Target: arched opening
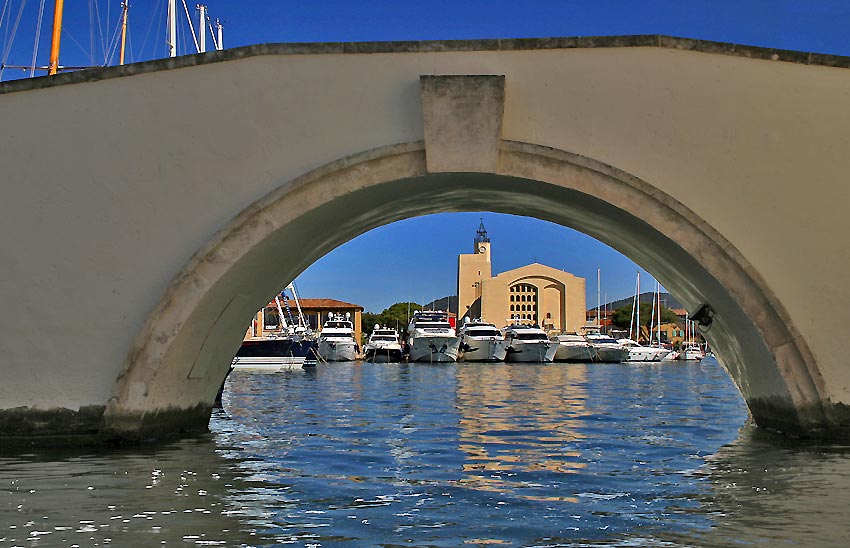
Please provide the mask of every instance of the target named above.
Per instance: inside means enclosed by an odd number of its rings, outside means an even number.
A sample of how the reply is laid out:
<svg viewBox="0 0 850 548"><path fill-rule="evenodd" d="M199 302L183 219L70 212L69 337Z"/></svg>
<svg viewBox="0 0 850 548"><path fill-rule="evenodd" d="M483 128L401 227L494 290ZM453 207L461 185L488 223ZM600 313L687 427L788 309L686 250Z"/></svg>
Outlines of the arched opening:
<svg viewBox="0 0 850 548"><path fill-rule="evenodd" d="M498 171L491 173L428 173L422 142L390 146L346 158L315 170L287 184L246 209L198 252L169 288L138 337L115 388L106 413L105 430L122 436L176 428L205 429L213 400L243 334L246 321L275 293L320 257L345 242L369 230L402 219L438 212L483 210L529 216L573 228L610 245L652 273L692 311L706 303L712 310L712 320L705 335L743 394L758 424L797 433L828 426L831 419L821 403L826 400L817 366L780 305L745 260L728 242L682 205L641 180L593 160L538 145L502 141ZM270 268L268 257L289 257Z"/></svg>

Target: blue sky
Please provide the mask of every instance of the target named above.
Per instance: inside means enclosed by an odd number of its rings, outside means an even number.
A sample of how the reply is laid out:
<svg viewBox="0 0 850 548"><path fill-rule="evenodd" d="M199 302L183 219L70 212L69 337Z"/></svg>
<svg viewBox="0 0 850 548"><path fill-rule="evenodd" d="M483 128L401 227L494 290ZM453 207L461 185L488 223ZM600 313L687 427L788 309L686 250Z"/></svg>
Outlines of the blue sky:
<svg viewBox="0 0 850 548"><path fill-rule="evenodd" d="M768 47L850 55L850 1L678 0L631 1L595 0L391 0L341 1L207 0L210 16L224 21L224 43L227 48L267 42L356 41L644 34L663 34ZM360 304L376 312L398 301L410 299L421 302L455 293L457 253L467 253L482 216L492 239L494 273L537 261L587 278L588 307L596 303L596 268L602 268L602 292L611 300L628 296L633 290L636 265L609 247L572 230L533 219L490 213L440 214L408 220L377 229L347 243L315 263L296 282L302 296L335 298ZM60 63L67 65L104 64L117 26L120 0L92 0L66 3ZM8 65L29 65L33 56L40 7L44 7L35 65L47 65L54 2L39 0L0 0L1 59ZM138 0L131 2L128 61L165 57L165 0ZM425 261L416 262L404 250L408 241L429 234L442 243ZM183 18L178 49L179 54L195 53ZM5 69L2 80L27 76L26 71ZM194 20L196 1L186 2ZM398 256L375 251L399 249Z"/></svg>

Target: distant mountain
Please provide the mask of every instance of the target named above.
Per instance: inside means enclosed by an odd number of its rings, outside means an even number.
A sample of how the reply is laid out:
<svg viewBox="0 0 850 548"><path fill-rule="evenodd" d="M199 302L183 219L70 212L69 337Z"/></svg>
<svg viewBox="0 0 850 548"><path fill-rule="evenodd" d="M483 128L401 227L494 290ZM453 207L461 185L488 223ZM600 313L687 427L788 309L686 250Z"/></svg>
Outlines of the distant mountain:
<svg viewBox="0 0 850 548"><path fill-rule="evenodd" d="M442 310L457 313L458 305L458 300L457 296L447 296L423 305L423 308L427 310Z"/></svg>
<svg viewBox="0 0 850 548"><path fill-rule="evenodd" d="M672 309L681 309L685 307L674 297L668 293L661 293L660 297L663 306ZM619 308L632 305L633 301L633 297L622 299L605 304L600 305L600 309L606 307L610 310L615 310ZM639 301L642 303L653 303L654 292L647 292L640 295ZM588 309L589 310L595 310L595 306Z"/></svg>

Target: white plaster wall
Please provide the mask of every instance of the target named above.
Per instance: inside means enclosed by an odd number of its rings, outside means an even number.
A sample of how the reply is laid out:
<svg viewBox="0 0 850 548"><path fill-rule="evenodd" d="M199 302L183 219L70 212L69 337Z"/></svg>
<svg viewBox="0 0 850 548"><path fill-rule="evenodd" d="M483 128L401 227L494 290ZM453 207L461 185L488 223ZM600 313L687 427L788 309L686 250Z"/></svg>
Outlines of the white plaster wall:
<svg viewBox="0 0 850 548"><path fill-rule="evenodd" d="M659 48L607 48L533 51L268 56L0 96L0 119L7 130L0 135L0 264L4 265L0 293L0 409L20 406L65 407L105 403L131 343L174 275L219 228L253 201L308 170L344 156L383 145L423 139L418 87L420 74L505 74L508 89L502 138L556 147L608 163L648 181L696 212L741 251L786 308L815 355L836 400L849 403L850 367L832 348L850 321L850 287L843 283L850 260L849 186L843 181L850 169L850 71Z"/></svg>

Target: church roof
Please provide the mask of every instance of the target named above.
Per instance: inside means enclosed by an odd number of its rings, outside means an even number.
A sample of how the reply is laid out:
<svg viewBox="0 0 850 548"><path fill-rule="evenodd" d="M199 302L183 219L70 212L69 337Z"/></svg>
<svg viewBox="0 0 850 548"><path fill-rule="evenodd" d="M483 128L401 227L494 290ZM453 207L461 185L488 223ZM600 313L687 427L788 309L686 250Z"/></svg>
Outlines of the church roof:
<svg viewBox="0 0 850 548"><path fill-rule="evenodd" d="M505 271L493 277L496 278L512 278L525 277L544 276L559 279L566 277L585 279L568 272L535 262L528 265L522 266L511 270Z"/></svg>

